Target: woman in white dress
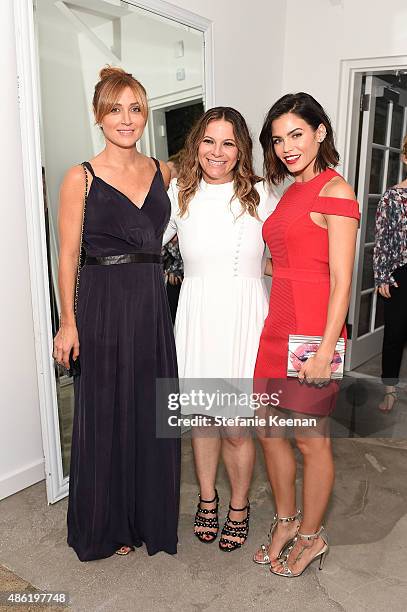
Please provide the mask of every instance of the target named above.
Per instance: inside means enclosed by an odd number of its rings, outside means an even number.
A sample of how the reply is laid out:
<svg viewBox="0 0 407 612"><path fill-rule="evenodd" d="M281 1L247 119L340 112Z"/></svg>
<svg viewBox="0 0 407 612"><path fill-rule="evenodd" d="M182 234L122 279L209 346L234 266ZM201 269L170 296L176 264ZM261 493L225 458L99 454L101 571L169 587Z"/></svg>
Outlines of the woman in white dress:
<svg viewBox="0 0 407 612"><path fill-rule="evenodd" d="M181 388L183 379L225 379L233 383L233 379L252 380L260 336L268 308L267 294L263 275L267 262L262 234L262 224L276 206L276 198L267 194L263 182L254 173L252 162L252 143L245 120L239 112L229 107L217 107L206 112L190 132L185 147L185 156L179 177L171 181L169 193L172 204L171 220L164 236L164 243L177 233L184 266L184 273L175 326L176 345ZM219 544L220 550L231 551L240 547L247 538L250 507L248 496L255 456L253 439L244 427L224 428L215 427L213 419L206 419L206 427L192 427L192 444L200 492L194 532L200 541L208 543L215 541L218 533L218 496L215 483L220 454L223 458L231 486L229 510ZM182 413L214 415L214 410L208 412L202 407L182 408Z"/></svg>

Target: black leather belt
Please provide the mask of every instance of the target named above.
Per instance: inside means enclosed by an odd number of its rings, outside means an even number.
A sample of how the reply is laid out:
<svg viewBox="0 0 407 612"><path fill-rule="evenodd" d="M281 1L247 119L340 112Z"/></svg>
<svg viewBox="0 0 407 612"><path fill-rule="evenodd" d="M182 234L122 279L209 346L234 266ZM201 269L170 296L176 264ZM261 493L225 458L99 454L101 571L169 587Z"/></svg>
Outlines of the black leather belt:
<svg viewBox="0 0 407 612"><path fill-rule="evenodd" d="M134 253L132 254L125 254L106 256L99 256L95 257L87 256L83 265L114 265L118 264L141 263L145 263L162 264L162 258L160 254L142 253Z"/></svg>

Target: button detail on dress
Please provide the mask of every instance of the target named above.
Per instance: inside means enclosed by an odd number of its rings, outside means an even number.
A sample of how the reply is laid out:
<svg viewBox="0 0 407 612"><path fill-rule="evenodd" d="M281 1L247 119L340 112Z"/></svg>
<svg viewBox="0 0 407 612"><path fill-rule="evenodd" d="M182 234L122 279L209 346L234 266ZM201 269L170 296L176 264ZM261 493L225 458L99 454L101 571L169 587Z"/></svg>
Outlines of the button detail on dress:
<svg viewBox="0 0 407 612"><path fill-rule="evenodd" d="M239 275L240 254L240 250L245 224L245 217L244 215L237 220L238 228L237 226L236 238L234 258L233 263L234 261L233 270L233 277L238 277Z"/></svg>

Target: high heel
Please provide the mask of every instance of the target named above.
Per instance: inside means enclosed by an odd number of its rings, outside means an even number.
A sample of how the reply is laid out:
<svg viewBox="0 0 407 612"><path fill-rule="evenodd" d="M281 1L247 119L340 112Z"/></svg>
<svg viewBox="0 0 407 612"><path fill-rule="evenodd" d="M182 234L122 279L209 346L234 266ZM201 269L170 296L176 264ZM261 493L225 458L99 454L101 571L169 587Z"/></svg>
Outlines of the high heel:
<svg viewBox="0 0 407 612"><path fill-rule="evenodd" d="M298 533L289 549L285 558L280 562L283 568L282 572L277 571L271 567L270 570L273 574L290 578L300 576L307 568L314 561L318 558L320 558L319 563L319 570L322 570L327 552L329 551L328 537L323 526L322 525L317 532L313 534L303 534L299 532ZM316 539L319 537L323 540L324 544L321 550L317 552L300 572L293 572L288 565L289 556L298 540L311 541ZM295 564L302 556L307 547L304 545L294 561Z"/></svg>
<svg viewBox="0 0 407 612"><path fill-rule="evenodd" d="M326 555L327 555L327 550L323 553L322 554L320 558L319 569L320 570L324 569L323 568L324 563Z"/></svg>
<svg viewBox="0 0 407 612"><path fill-rule="evenodd" d="M194 522L194 527L203 527L207 529L206 531L194 531L194 535L203 543L211 543L215 541L217 537L219 528L218 513L219 498L217 490L215 488L215 497L211 500L203 500L199 494L199 501L197 505L197 509ZM204 509L201 507L201 503L216 503L216 507L213 509ZM203 515L216 515L213 517L201 516ZM204 537L202 536L210 536L210 538ZM212 531L216 528L216 532Z"/></svg>
<svg viewBox="0 0 407 612"><path fill-rule="evenodd" d="M248 536L249 529L250 507L250 503L247 499L247 505L243 508L238 509L234 508L229 504L229 509L227 515L226 520L221 532L221 538L219 542L219 549L225 552L230 552L239 548L244 544ZM241 512L245 510L247 511L246 517L241 521L235 521L230 519L230 512L231 510L235 512ZM229 537L238 537L243 539L243 542L239 542L229 539Z"/></svg>
<svg viewBox="0 0 407 612"><path fill-rule="evenodd" d="M256 556L253 557L253 561L258 564L263 565L267 565L271 563L271 561L268 552L272 542L272 537L279 523L289 523L298 520L298 528L299 526L302 515L300 510L297 510L297 513L295 515L287 517L279 517L276 513L273 518L273 523L271 524L268 536L268 546L262 544L258 552L262 551L263 559L261 560L256 559ZM295 536L293 536L286 541L282 547L275 560L279 559L282 555L284 551L292 542Z"/></svg>
<svg viewBox="0 0 407 612"><path fill-rule="evenodd" d="M394 390L385 392L383 398L382 402L379 405L379 410L384 413L388 413L392 411L398 399L396 388L394 386ZM390 407L386 407L386 397L391 397L393 400Z"/></svg>

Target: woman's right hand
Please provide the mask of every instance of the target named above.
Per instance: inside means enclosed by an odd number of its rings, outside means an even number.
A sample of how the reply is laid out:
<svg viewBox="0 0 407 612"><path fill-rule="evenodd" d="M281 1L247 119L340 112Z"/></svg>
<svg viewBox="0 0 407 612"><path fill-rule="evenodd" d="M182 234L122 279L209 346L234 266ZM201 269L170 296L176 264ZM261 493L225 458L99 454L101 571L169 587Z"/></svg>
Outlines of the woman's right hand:
<svg viewBox="0 0 407 612"><path fill-rule="evenodd" d="M182 283L182 278L177 275L173 273L169 273L168 276L168 281L171 285L175 286Z"/></svg>
<svg viewBox="0 0 407 612"><path fill-rule="evenodd" d="M53 357L59 364L63 365L66 369L70 369L69 357L72 350L73 350L73 357L74 361L79 355L79 340L77 328L75 324L65 324L67 323L61 325L59 330L54 339L54 344Z"/></svg>

